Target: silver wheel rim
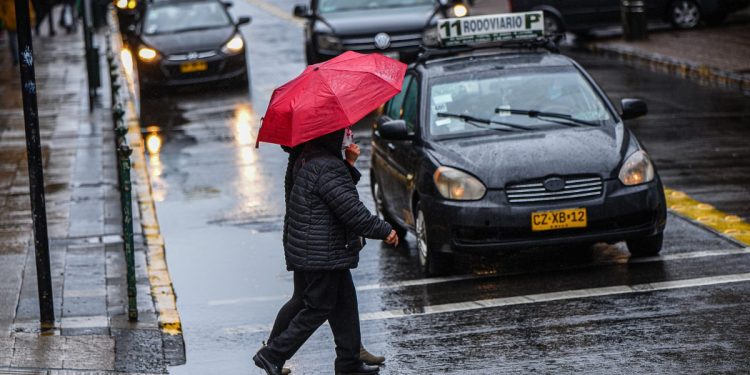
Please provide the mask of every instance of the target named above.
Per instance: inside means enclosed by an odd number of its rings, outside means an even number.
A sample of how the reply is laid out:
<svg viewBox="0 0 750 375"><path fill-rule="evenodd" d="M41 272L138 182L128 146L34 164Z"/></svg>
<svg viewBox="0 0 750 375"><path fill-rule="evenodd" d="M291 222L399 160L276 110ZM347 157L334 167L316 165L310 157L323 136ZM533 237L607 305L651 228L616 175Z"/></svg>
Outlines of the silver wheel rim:
<svg viewBox="0 0 750 375"><path fill-rule="evenodd" d="M552 34L559 33L560 29L558 23L554 17L553 19L554 16L545 13L544 16L544 22L545 32L548 34Z"/></svg>
<svg viewBox="0 0 750 375"><path fill-rule="evenodd" d="M427 241L427 237L425 225L425 221L424 216L421 210L418 213L416 225L417 245L419 253L420 263L422 266L426 265L428 253Z"/></svg>
<svg viewBox="0 0 750 375"><path fill-rule="evenodd" d="M697 5L690 1L681 1L676 3L673 9L673 19L675 24L682 28L691 28L697 26L700 16L700 12Z"/></svg>

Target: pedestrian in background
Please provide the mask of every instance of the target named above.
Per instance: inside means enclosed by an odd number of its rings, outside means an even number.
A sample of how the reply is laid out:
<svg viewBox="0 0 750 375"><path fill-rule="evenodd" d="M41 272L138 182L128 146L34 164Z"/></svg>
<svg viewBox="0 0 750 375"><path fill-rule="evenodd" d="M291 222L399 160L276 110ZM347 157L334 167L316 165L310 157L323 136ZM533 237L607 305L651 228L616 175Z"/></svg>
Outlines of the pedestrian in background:
<svg viewBox="0 0 750 375"><path fill-rule="evenodd" d="M33 5L36 10L38 18L35 27L35 32L38 37L40 34L40 28L45 19L47 19L49 28L49 36L56 36L54 25L53 17L52 13L54 4L53 1L55 0L31 0Z"/></svg>
<svg viewBox="0 0 750 375"><path fill-rule="evenodd" d="M387 244L398 245L398 236L388 223L371 214L360 200L353 180L351 164L344 161L342 154L345 130L341 129L299 145L291 177L292 184L289 194L284 228L285 256L288 269L294 272L294 295L288 304L300 298L304 305L288 323L278 324L282 328L273 333L267 344L253 358L256 365L272 375L281 374L284 362L291 358L313 333L327 320L330 324L336 345L335 374L373 374L379 372L379 368L366 365L360 358L361 340L356 292L352 281L350 269L356 268L365 237L385 240ZM279 320L287 319L281 309Z"/></svg>
<svg viewBox="0 0 750 375"><path fill-rule="evenodd" d="M15 8L15 0L0 0L0 21L7 33L7 37L11 55L13 66L17 66L19 62L18 58L19 58L17 34L17 30ZM29 15L31 24L33 25L35 21L35 15L34 8L30 2L29 7Z"/></svg>

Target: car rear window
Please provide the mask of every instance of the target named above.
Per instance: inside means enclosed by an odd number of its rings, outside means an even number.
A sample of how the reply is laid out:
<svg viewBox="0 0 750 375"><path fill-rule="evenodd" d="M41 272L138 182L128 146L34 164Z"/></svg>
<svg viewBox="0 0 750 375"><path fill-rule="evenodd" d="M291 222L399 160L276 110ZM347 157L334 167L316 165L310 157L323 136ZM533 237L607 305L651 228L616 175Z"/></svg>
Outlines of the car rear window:
<svg viewBox="0 0 750 375"><path fill-rule="evenodd" d="M231 21L223 5L218 2L210 1L212 2L189 2L157 6L153 7L147 12L144 24L144 34L149 35L171 33L220 27L230 25Z"/></svg>

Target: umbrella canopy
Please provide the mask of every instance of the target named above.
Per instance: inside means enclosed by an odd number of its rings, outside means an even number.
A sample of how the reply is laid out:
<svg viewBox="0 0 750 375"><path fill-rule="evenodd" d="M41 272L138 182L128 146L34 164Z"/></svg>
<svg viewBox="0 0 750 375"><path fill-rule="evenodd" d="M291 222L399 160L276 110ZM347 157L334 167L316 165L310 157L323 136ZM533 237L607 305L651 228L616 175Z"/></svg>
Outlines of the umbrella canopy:
<svg viewBox="0 0 750 375"><path fill-rule="evenodd" d="M307 141L349 126L360 120L401 91L407 65L379 54L362 54L349 51L326 62L309 66L297 77L274 91L266 114L262 121L257 141L277 144L293 147Z"/></svg>

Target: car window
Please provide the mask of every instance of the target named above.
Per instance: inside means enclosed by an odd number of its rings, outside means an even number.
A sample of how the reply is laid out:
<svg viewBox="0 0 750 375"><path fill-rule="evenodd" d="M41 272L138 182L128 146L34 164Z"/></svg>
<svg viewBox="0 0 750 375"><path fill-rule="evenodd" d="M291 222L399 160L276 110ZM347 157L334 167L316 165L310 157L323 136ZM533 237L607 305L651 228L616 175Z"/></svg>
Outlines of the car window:
<svg viewBox="0 0 750 375"><path fill-rule="evenodd" d="M404 79L401 92L392 98L388 103L385 114L392 119L399 119L403 116L401 112L403 100L413 76L407 75Z"/></svg>
<svg viewBox="0 0 750 375"><path fill-rule="evenodd" d="M391 8L398 7L421 6L433 5L435 0L320 0L318 10L321 13L326 13L346 11L370 9Z"/></svg>
<svg viewBox="0 0 750 375"><path fill-rule="evenodd" d="M231 25L231 21L223 5L215 1L208 1L206 2L188 2L176 4L171 4L152 7L147 13L144 22L144 34L149 35L169 33L226 26Z"/></svg>
<svg viewBox="0 0 750 375"><path fill-rule="evenodd" d="M574 68L556 68L527 70L520 69L462 74L432 81L429 91L430 114L429 131L432 136L464 134L469 135L481 134L488 131L455 117L437 116L441 112L511 123L528 127L540 126L540 129L550 127L559 127L548 121L519 114L510 114L507 110L512 109L551 112L569 115L573 118L603 125L612 122L611 113L586 79Z"/></svg>
<svg viewBox="0 0 750 375"><path fill-rule="evenodd" d="M407 90L406 94L404 98L402 114L402 118L405 120L407 128L410 132L413 132L416 124L418 108L417 98L418 90L418 85L416 84L416 80L412 80Z"/></svg>

